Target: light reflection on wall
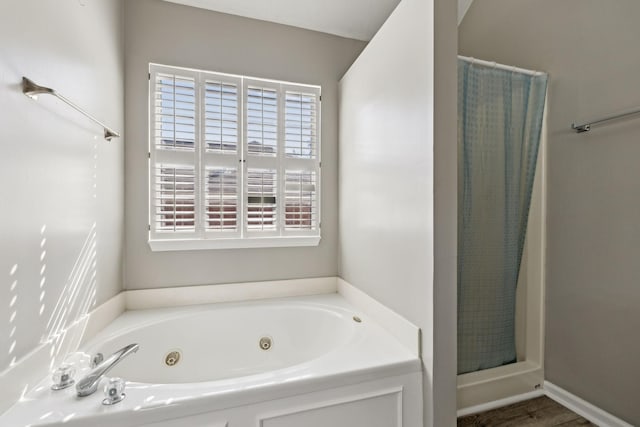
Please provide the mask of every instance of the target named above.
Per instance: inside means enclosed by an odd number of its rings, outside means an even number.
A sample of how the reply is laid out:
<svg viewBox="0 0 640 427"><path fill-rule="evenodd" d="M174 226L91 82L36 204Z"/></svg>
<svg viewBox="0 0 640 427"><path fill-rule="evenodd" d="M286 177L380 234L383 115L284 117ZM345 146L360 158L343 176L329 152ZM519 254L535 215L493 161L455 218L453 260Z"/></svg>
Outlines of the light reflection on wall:
<svg viewBox="0 0 640 427"><path fill-rule="evenodd" d="M49 370L54 369L69 352L75 351L78 343L84 332L85 325L81 325L80 330L73 331L73 336L69 336L69 328L78 321L85 320L88 313L96 305L97 297L97 225L95 221L91 227L62 290L59 295L57 302L48 320L41 341L51 345L49 352ZM91 186L91 195L95 208L97 209L98 140L95 135L92 151L93 166ZM44 305L40 310L44 311Z"/></svg>
<svg viewBox="0 0 640 427"><path fill-rule="evenodd" d="M9 296L9 311L8 309L9 317L9 338L7 342L9 343L8 353L10 361L9 366L15 365L16 360L15 351L17 343L17 337L16 335L17 327L16 323L17 309L16 305L18 297L17 289L18 283L17 273L18 269L18 264L14 264L11 268L9 274L10 279Z"/></svg>
<svg viewBox="0 0 640 427"><path fill-rule="evenodd" d="M92 282L93 290L93 294L91 304L87 309L88 310L95 307L97 303L97 256L98 256L96 244L97 242L97 225L98 224L94 223L94 228L96 228L94 238L96 241L94 245L93 278ZM93 193L92 197L96 202L97 207L98 190L97 186L98 168L98 137L94 135L94 143L93 148L94 154L93 158L94 162L93 167Z"/></svg>
<svg viewBox="0 0 640 427"><path fill-rule="evenodd" d="M43 341L51 343L50 356L50 368L53 368L59 355L64 356L62 352L64 339L68 328L87 314L96 297L96 222L91 227L68 278L47 323Z"/></svg>
<svg viewBox="0 0 640 427"><path fill-rule="evenodd" d="M41 250L40 263L40 280L39 284L40 290L39 300L40 304L39 312L39 316L42 317L45 309L44 299L46 294L44 287L46 282L46 278L45 274L46 270L46 244L47 240L45 236L46 228L46 224L41 227L40 231L41 239L40 246Z"/></svg>

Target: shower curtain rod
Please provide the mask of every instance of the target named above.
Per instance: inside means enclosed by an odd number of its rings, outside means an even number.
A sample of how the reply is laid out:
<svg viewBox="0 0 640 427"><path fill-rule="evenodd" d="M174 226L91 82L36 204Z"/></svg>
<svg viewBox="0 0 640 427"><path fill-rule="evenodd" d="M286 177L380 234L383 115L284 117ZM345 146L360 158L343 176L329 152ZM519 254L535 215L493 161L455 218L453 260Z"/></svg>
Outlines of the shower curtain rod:
<svg viewBox="0 0 640 427"><path fill-rule="evenodd" d="M529 75L536 76L544 74L543 72L533 70L529 70L513 66L507 65L502 64L494 62L482 60L471 57L467 57L459 55L457 57L461 60L482 66L490 68L494 68Z"/></svg>

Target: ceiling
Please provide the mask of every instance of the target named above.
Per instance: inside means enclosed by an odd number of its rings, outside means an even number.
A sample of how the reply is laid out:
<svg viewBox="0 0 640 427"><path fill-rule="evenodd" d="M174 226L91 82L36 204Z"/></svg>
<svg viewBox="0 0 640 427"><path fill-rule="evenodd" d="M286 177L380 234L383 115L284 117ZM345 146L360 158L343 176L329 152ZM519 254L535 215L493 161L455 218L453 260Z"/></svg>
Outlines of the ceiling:
<svg viewBox="0 0 640 427"><path fill-rule="evenodd" d="M235 15L303 28L369 42L401 0L164 0L170 2ZM458 0L458 26L462 20L473 0Z"/></svg>
<svg viewBox="0 0 640 427"><path fill-rule="evenodd" d="M458 0L458 26L459 26L473 1L474 0Z"/></svg>
<svg viewBox="0 0 640 427"><path fill-rule="evenodd" d="M400 0L164 0L176 3L251 18L308 29L365 41L369 41L378 30L397 5Z"/></svg>

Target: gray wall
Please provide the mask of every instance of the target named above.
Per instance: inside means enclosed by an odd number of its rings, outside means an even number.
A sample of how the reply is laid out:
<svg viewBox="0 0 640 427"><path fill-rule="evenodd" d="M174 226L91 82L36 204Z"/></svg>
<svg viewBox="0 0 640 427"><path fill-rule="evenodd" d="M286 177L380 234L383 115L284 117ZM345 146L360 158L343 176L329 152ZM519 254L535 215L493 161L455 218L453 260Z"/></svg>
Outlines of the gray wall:
<svg viewBox="0 0 640 427"><path fill-rule="evenodd" d="M433 347L434 366L433 379L433 426L452 426L456 425L457 353L457 205L458 176L457 171L458 158L457 133L457 3L450 0L434 0L434 7L434 226Z"/></svg>
<svg viewBox="0 0 640 427"><path fill-rule="evenodd" d="M546 379L634 425L640 425L640 382L638 326L640 322L640 228L638 221L640 217L640 119L629 119L594 129L587 134L577 135L569 129L571 123L617 112L640 105L640 58L638 54L640 3L633 0L610 2L575 0L556 1L552 0L483 0L474 2L459 29L460 54L550 72L549 104L547 248L545 369Z"/></svg>
<svg viewBox="0 0 640 427"><path fill-rule="evenodd" d="M422 331L422 353L424 368L424 426L454 426L456 403L455 339L456 249L457 158L456 127L456 11L454 1L428 2L421 0L403 0L341 81L340 114L340 276L420 327Z"/></svg>
<svg viewBox="0 0 640 427"><path fill-rule="evenodd" d="M20 84L23 75L43 85L54 88L118 130L123 131L123 80L122 5L119 0L11 0L0 2L0 158L1 199L0 247L0 372L43 342L52 340L78 317L120 291L122 284L121 275L124 186L124 137L108 143L102 139L102 129L53 97L43 96L36 102L22 95Z"/></svg>
<svg viewBox="0 0 640 427"><path fill-rule="evenodd" d="M337 275L337 190L338 80L364 47L366 43L311 31L192 8L156 0L137 0L125 2L126 76L126 108L128 142L126 149L126 240L125 287L129 289L327 276ZM321 85L323 93L322 112L322 239L318 247L168 252L152 252L147 243L148 206L147 169L148 134L148 62Z"/></svg>

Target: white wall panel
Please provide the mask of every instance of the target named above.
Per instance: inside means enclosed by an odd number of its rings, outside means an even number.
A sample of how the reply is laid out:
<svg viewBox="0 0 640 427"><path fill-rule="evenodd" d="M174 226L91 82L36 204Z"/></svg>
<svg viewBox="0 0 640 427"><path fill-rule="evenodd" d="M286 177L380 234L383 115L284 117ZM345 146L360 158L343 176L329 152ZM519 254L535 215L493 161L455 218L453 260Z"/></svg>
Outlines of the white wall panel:
<svg viewBox="0 0 640 427"><path fill-rule="evenodd" d="M403 0L341 81L340 116L340 275L344 279L422 328L422 355L425 369L424 380L425 426L453 424L455 419L455 318L455 314L456 184L456 117L455 6L453 2L417 0ZM436 255L440 261L438 270L433 270ZM436 113L439 120L438 127L433 127ZM434 229L435 220L439 224L438 235ZM439 385L441 392L434 390L434 383ZM436 154L440 163L435 170ZM435 325L439 325L438 334L434 334ZM439 244L434 251L436 235ZM435 178L439 188L434 189Z"/></svg>

